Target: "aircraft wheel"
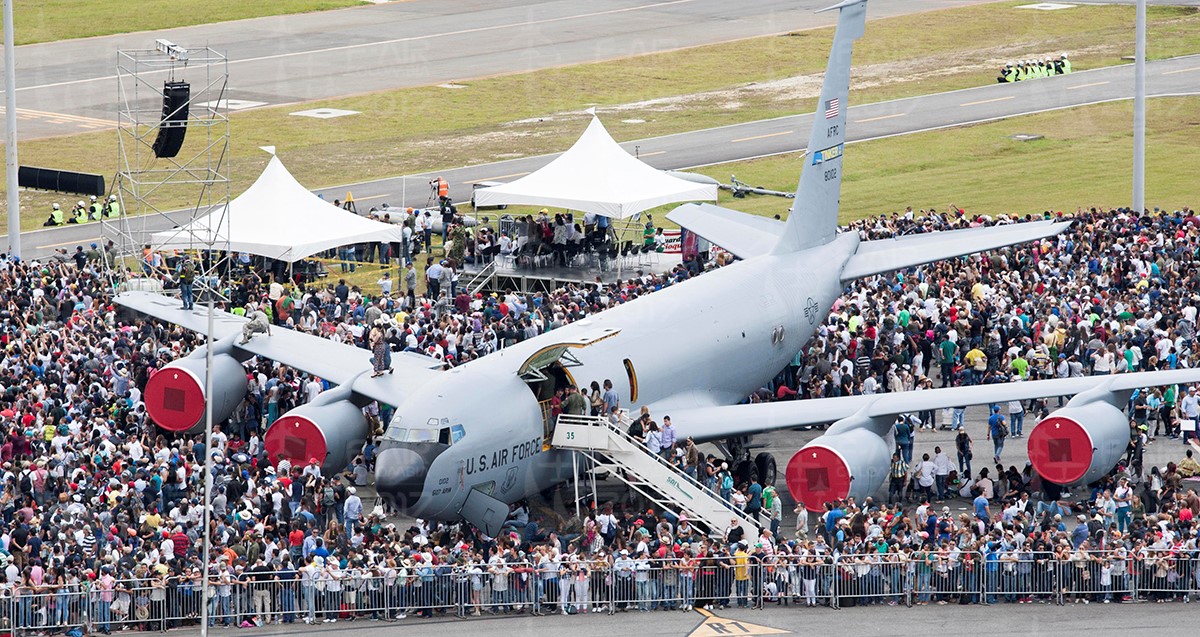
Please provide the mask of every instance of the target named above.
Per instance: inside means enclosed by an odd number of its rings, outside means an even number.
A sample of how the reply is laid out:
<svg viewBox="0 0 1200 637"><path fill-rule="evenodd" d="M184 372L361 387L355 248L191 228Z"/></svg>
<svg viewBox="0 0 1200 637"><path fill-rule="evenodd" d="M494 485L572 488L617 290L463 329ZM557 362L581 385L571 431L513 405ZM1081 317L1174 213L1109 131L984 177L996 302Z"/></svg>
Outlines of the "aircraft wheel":
<svg viewBox="0 0 1200 637"><path fill-rule="evenodd" d="M764 452L759 454L755 457L754 464L763 487L772 486L776 485L777 475L777 468L776 461L771 453Z"/></svg>
<svg viewBox="0 0 1200 637"><path fill-rule="evenodd" d="M758 468L754 462L750 461L744 461L737 464L733 473L735 484L750 483L754 481L759 477Z"/></svg>

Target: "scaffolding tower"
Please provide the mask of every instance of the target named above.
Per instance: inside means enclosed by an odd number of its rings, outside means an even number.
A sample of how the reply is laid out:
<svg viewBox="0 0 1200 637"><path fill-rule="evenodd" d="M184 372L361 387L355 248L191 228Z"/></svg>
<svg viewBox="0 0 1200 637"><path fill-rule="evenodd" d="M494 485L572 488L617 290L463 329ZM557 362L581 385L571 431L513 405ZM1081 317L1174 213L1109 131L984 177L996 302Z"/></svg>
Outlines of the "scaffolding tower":
<svg viewBox="0 0 1200 637"><path fill-rule="evenodd" d="M126 49L118 51L118 174L112 194L120 204L120 217L102 219L101 234L106 252L110 241L116 258L106 259L111 285L120 290L133 288L160 291L154 275L171 276L166 264L176 262L177 253L161 254L164 266L159 272L150 272L143 249L148 245L154 250L151 234L165 230L187 236L188 251L197 258L194 271L198 282L214 282L228 264L229 254L226 216L231 192L229 172L228 65L226 56L210 48L186 48L158 39L153 49ZM176 155L160 158L154 144L160 135L181 132L185 138ZM219 218L212 232L186 230L192 223L214 212ZM180 82L189 84L186 100L168 97L170 88L177 93Z"/></svg>

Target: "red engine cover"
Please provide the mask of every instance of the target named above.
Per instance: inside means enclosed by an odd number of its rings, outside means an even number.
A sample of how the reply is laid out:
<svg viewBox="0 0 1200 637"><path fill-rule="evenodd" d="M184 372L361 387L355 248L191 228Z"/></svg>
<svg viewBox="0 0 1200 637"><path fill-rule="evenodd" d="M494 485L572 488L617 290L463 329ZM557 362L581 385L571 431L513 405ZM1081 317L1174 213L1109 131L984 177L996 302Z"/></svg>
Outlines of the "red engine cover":
<svg viewBox="0 0 1200 637"><path fill-rule="evenodd" d="M203 416L206 402L203 381L193 373L185 368L171 366L154 373L148 380L143 393L144 400L148 414L155 423L167 430L178 432L186 431L194 427Z"/></svg>
<svg viewBox="0 0 1200 637"><path fill-rule="evenodd" d="M304 466L313 458L317 459L319 464L324 462L328 451L325 436L312 420L302 415L289 414L283 416L268 429L264 437L264 445L271 465L277 464L279 453L285 457L295 466Z"/></svg>
<svg viewBox="0 0 1200 637"><path fill-rule="evenodd" d="M1085 428L1073 419L1061 416L1051 415L1037 425L1031 432L1028 443L1029 458L1035 469L1044 478L1059 484L1070 484L1082 478L1088 470L1093 460L1093 441Z"/></svg>
<svg viewBox="0 0 1200 637"><path fill-rule="evenodd" d="M799 502L803 502L809 511L818 512L822 511L825 502L846 498L850 491L851 473L849 467L841 455L831 449L819 445L811 444L793 455L787 466L786 473L786 482L792 496Z"/></svg>

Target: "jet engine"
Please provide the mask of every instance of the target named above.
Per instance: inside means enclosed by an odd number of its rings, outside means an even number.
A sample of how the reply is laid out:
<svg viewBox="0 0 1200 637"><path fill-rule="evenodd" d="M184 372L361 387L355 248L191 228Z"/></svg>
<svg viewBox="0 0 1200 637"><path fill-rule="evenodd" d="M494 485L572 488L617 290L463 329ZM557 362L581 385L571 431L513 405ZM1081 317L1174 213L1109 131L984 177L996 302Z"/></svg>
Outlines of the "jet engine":
<svg viewBox="0 0 1200 637"><path fill-rule="evenodd" d="M1113 468L1125 452L1130 438L1129 420L1120 409L1106 401L1098 400L1076 405L1074 400L1066 406L1052 413L1036 425L1030 433L1028 441L1029 458L1034 468L1043 478L1059 484L1087 483L1097 480Z"/></svg>
<svg viewBox="0 0 1200 637"><path fill-rule="evenodd" d="M205 372L206 368L205 352L203 347L197 349L189 356L173 361L147 379L143 394L148 415L159 427L174 432L190 432L202 427L205 421L206 404L213 410L213 423L219 423L228 418L243 399L247 390L247 377L240 361L218 342L212 358L213 381L211 397L206 396Z"/></svg>
<svg viewBox="0 0 1200 637"><path fill-rule="evenodd" d="M855 418L853 422L847 419L834 424L828 433L808 443L791 458L786 469L786 482L792 496L812 511L822 511L823 503L852 496L860 500L874 493L885 480L894 444L876 432L877 428Z"/></svg>
<svg viewBox="0 0 1200 637"><path fill-rule="evenodd" d="M272 463L276 463L281 453L295 466L303 466L315 457L320 464L324 475L332 475L343 470L361 450L369 433L367 421L362 411L362 406L351 400L352 396L347 385L321 393L313 402L292 409L273 423L264 436L265 448Z"/></svg>

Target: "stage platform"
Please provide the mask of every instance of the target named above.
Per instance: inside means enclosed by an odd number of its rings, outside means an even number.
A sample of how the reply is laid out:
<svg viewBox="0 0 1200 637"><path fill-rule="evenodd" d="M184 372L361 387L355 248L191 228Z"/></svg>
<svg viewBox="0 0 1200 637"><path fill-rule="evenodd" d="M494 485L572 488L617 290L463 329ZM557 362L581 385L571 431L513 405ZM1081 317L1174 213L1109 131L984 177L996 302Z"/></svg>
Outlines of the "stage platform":
<svg viewBox="0 0 1200 637"><path fill-rule="evenodd" d="M467 266L460 277L472 294L478 291L501 292L510 289L526 293L551 291L572 283L576 284L596 282L597 278L604 283L611 283L636 276L638 272L658 274L669 272L683 261L679 253L651 253L610 262L603 268L593 259L586 263L569 267L559 266L531 267L519 266L511 259L498 259L487 267Z"/></svg>

